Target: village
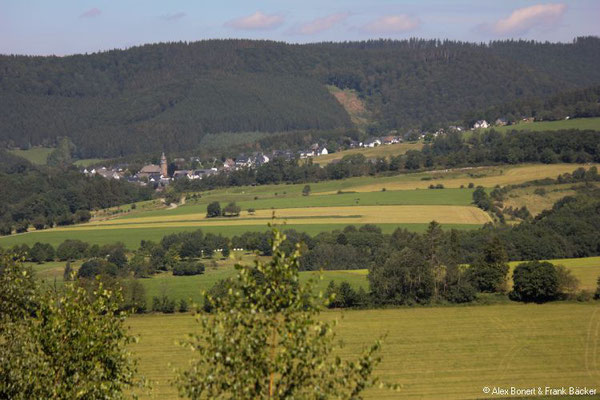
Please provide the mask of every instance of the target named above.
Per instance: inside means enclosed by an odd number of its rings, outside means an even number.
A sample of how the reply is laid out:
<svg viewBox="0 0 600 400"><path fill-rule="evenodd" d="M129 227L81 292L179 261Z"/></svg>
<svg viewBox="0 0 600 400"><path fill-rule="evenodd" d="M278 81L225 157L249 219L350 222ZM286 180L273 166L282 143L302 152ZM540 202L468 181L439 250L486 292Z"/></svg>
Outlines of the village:
<svg viewBox="0 0 600 400"><path fill-rule="evenodd" d="M250 155L241 154L233 158L228 158L223 161L215 160L210 168L183 168L187 165L200 164L200 157L178 158L173 159L173 163L176 168L170 172L167 158L163 151L159 164L147 164L135 173L129 170L127 165L104 166L82 170L83 174L90 176L99 175L107 179L124 180L145 186L149 184L159 191L174 180L183 179L196 180L220 173L226 173L246 168L257 168L271 160L278 158L288 161L295 159L308 159L329 154L333 152L323 145L315 142L309 148L295 152L290 150L274 150L268 155L262 152L256 152ZM380 146L387 146L405 142L411 142L422 141L429 142L434 138L449 132L463 132L469 130L487 129L494 126L501 127L509 124L505 118L498 118L493 124L483 120L476 120L470 129L461 126L451 125L446 129L440 129L432 133L416 131L410 131L403 135L397 135L397 131L391 131L389 135L381 137L372 137L364 141L351 141L337 151L348 149L367 148L374 148ZM524 118L519 122L526 123L533 122L534 118Z"/></svg>

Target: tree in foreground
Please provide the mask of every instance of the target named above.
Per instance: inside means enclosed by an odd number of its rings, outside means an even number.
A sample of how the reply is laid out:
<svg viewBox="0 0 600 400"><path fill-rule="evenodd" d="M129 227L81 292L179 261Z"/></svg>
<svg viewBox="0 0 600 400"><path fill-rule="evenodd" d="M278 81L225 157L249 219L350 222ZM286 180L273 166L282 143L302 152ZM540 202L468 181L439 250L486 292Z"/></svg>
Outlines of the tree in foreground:
<svg viewBox="0 0 600 400"><path fill-rule="evenodd" d="M559 293L559 280L557 271L554 265L548 262L530 261L518 265L513 272L513 290L510 294L511 299L519 301L542 303L556 299Z"/></svg>
<svg viewBox="0 0 600 400"><path fill-rule="evenodd" d="M199 333L191 335L185 345L191 347L197 356L188 369L178 375L178 385L181 395L194 399L360 399L361 392L376 382L371 373L380 360L377 354L381 344L377 341L356 360L342 360L335 354L336 346L333 324L318 319L323 302L314 294L313 283L299 284L299 246L288 256L280 247L286 237L274 229L271 243L273 254L270 262L255 261L253 266L236 265L237 278L225 282L221 297L206 296L211 312L196 315L201 328Z"/></svg>
<svg viewBox="0 0 600 400"><path fill-rule="evenodd" d="M30 271L8 257L4 257L0 262L0 350L0 398L23 399L124 399L128 390L135 385L136 366L125 347L134 340L126 332L124 325L124 314L119 312L119 294L105 289L99 283L92 297L75 282L65 282L64 289L52 290L38 286Z"/></svg>

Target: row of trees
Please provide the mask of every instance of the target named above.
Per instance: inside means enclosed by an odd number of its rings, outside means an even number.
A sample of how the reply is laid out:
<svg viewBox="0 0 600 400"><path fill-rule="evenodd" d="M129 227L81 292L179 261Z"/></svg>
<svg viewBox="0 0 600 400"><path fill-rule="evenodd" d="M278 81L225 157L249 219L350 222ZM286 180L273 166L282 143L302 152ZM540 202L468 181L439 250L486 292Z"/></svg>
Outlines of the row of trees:
<svg viewBox="0 0 600 400"><path fill-rule="evenodd" d="M466 139L457 132L439 136L429 145L425 145L421 151L411 150L405 154L392 157L388 159L381 157L371 161L361 154L346 155L338 162L321 167L311 161L275 159L255 169L243 169L227 173L218 174L199 180L190 180L182 179L174 182L174 188L179 192L202 191L222 187L261 184L302 183L341 179L358 176L410 172L421 170L500 164L514 164L528 162L554 163L559 162L575 163L596 162L600 161L600 132L572 130L539 132L520 132L515 131L504 134L492 130L484 133L475 132Z"/></svg>

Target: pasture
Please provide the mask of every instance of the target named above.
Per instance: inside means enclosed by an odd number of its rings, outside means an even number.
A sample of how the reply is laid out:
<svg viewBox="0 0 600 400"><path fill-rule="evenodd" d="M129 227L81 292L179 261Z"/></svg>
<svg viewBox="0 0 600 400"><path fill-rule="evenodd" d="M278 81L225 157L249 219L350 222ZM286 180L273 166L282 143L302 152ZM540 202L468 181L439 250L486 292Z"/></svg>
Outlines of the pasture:
<svg viewBox="0 0 600 400"><path fill-rule="evenodd" d="M366 346L382 335L386 335L381 354L384 358L374 373L387 382L402 384L402 391L396 392L375 388L367 390L365 399L484 399L482 388L486 386L518 387L547 386L584 386L596 388L600 377L598 332L600 325L600 314L596 303L577 304L559 303L540 305L511 303L502 305L428 308L421 307L379 310L325 311L321 317L327 320L338 319L337 336L346 345L338 353L343 357L356 356ZM162 315L131 316L127 321L133 334L139 337L139 343L130 346L133 354L139 358L140 372L154 384L152 394L141 398L176 399L178 393L169 383L174 377L173 368L185 368L192 355L189 349L180 346L176 343L198 327L190 314Z"/></svg>
<svg viewBox="0 0 600 400"><path fill-rule="evenodd" d="M382 145L371 148L361 148L351 149L329 154L315 157L313 158L313 162L322 166L324 166L336 160L341 160L344 156L348 155L361 154L368 159L378 158L382 157L388 159L392 156L396 156L404 154L410 150L421 150L423 147L423 142L407 142L405 143L399 143L388 145Z"/></svg>
<svg viewBox="0 0 600 400"><path fill-rule="evenodd" d="M495 127L484 129L489 130L493 129L500 132L509 132L513 130L524 131L540 131L563 130L569 129L592 130L600 130L600 117L596 117L592 118L581 118L565 120L551 121L538 121L530 123L520 123L515 125Z"/></svg>

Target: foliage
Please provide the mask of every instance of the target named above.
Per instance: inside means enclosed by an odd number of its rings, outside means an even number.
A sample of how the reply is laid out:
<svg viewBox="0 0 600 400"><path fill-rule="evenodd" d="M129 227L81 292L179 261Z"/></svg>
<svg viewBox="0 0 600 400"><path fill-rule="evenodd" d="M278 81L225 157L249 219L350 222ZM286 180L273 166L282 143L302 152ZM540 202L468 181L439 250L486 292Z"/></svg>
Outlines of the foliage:
<svg viewBox="0 0 600 400"><path fill-rule="evenodd" d="M467 278L474 286L478 290L484 292L505 292L507 275L509 270L508 257L503 245L499 238L493 237L485 246L482 253L470 267L467 272Z"/></svg>
<svg viewBox="0 0 600 400"><path fill-rule="evenodd" d="M157 312L170 313L174 313L176 309L176 302L172 299L165 295L158 297L156 296L152 298L152 311Z"/></svg>
<svg viewBox="0 0 600 400"><path fill-rule="evenodd" d="M513 272L513 290L510 294L511 299L519 301L541 303L553 300L559 295L559 282L557 272L555 266L549 262L529 261L518 265Z"/></svg>
<svg viewBox="0 0 600 400"><path fill-rule="evenodd" d="M206 213L207 218L210 218L222 216L220 203L216 201L215 201L208 204L207 209L207 215Z"/></svg>
<svg viewBox="0 0 600 400"><path fill-rule="evenodd" d="M176 265L173 269L173 275L178 276L186 276L203 274L205 270L205 266L202 263L193 261L188 261L186 262L182 262Z"/></svg>
<svg viewBox="0 0 600 400"><path fill-rule="evenodd" d="M235 204L237 203L231 201L228 205L223 208L222 213L223 216L230 216L228 217L235 216L239 216L241 211L241 207Z"/></svg>
<svg viewBox="0 0 600 400"><path fill-rule="evenodd" d="M310 194L311 190L311 189L310 185L305 185L303 189L302 190L302 195L304 196L308 196Z"/></svg>
<svg viewBox="0 0 600 400"><path fill-rule="evenodd" d="M28 272L17 263L4 259L0 276L1 307L0 340L4 344L0 349L0 370L3 378L0 382L0 397L15 399L46 398L61 399L88 398L104 398L117 399L127 397L128 390L136 384L136 366L126 348L134 339L126 333L123 314L119 312L120 294L106 289L99 283L91 298L88 292L73 282L67 282L62 290L48 290L37 286ZM10 300L10 306L6 305L5 300Z"/></svg>
<svg viewBox="0 0 600 400"><path fill-rule="evenodd" d="M24 232L32 224L37 230L56 225L67 225L89 221L91 217L91 210L109 207L131 202L150 199L152 193L150 189L119 180L108 180L99 176L87 177L75 168L63 165L51 168L35 166L24 160L0 149L0 187L11 189L0 191L0 234L9 234L13 229Z"/></svg>
<svg viewBox="0 0 600 400"><path fill-rule="evenodd" d="M199 314L200 332L190 336L187 345L194 349L198 357L189 369L180 373L178 383L181 394L192 398L280 399L287 398L317 399L326 398L360 398L360 392L375 382L370 373L379 360L375 354L379 348L378 343L370 347L357 361L343 361L334 355L332 324L317 320L321 302L316 299L310 285L298 284L299 258L300 254L298 246L289 256L279 248L286 238L274 229L272 241L272 260L266 264L257 259L253 266L236 266L238 273L237 280L227 282L227 294L219 298L208 298L213 308L211 314Z"/></svg>
<svg viewBox="0 0 600 400"><path fill-rule="evenodd" d="M376 134L391 130L428 129L456 119L474 109L482 109L522 98L546 96L564 90L599 84L599 39L581 37L570 43L540 43L529 41L502 41L485 44L419 39L310 44L302 45L250 40L211 40L195 42L164 43L69 57L1 56L3 78L0 87L0 143L24 148L39 144L52 145L68 131L79 158L101 157L162 151L202 150L202 139L210 135L236 137L230 133L311 131L301 138L323 136L337 128L345 131L353 129L348 114L327 90L325 85L354 90L362 98L375 121L367 126L367 131ZM275 139L265 139L262 143L269 147L286 143L286 134ZM474 77L480 90L470 90ZM226 153L229 142L219 148Z"/></svg>

